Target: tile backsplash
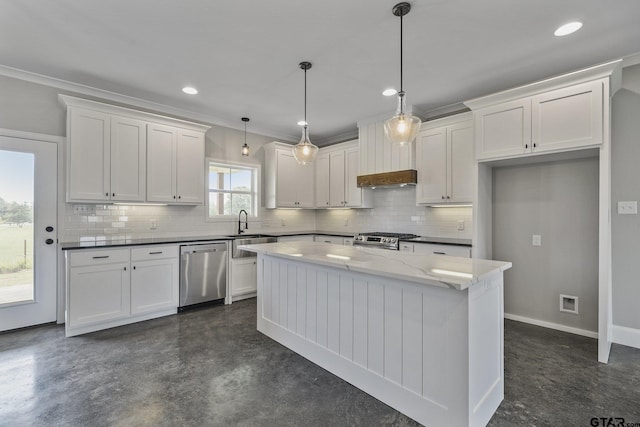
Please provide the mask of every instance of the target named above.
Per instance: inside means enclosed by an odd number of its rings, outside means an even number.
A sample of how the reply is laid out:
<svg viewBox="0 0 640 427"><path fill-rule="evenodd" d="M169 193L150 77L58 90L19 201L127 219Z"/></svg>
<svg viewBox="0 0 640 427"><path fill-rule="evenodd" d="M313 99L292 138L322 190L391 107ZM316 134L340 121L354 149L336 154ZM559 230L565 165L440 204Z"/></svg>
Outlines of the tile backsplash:
<svg viewBox="0 0 640 427"><path fill-rule="evenodd" d="M373 191L373 209L341 209L319 210L316 215L316 225L319 230L366 232L376 231L410 233L432 237L442 237L472 239L472 207L464 207L429 208L415 205L415 187L387 188L366 191ZM459 220L464 222L464 230L458 231Z"/></svg>
<svg viewBox="0 0 640 427"><path fill-rule="evenodd" d="M314 230L345 232L389 231L410 233L433 237L450 237L470 239L472 235L472 209L468 207L442 208L430 208L415 206L415 188L375 189L372 209L342 209L316 210L260 209L259 220L249 221L250 232L288 231L292 232ZM61 242L134 238L220 235L237 233L237 220L205 221L205 206L106 205L82 204L65 204L65 220ZM464 231L458 231L459 220L464 222Z"/></svg>
<svg viewBox="0 0 640 427"><path fill-rule="evenodd" d="M228 220L206 221L205 216L205 206L168 206L146 205L120 205L66 204L62 241L66 242L104 240L115 240L127 238L141 238L187 236L227 235L237 233L238 220ZM315 229L315 212L310 210L265 209L261 207L258 220L249 220L249 232L286 231L306 231Z"/></svg>

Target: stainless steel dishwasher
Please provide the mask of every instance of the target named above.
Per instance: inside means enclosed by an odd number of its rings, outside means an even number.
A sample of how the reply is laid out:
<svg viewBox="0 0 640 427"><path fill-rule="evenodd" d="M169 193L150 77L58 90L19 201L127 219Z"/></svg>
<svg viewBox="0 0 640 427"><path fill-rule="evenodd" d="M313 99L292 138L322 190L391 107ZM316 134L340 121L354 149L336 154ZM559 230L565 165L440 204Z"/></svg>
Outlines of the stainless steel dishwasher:
<svg viewBox="0 0 640 427"><path fill-rule="evenodd" d="M216 301L224 299L227 294L227 280L228 246L227 242L210 242L198 244L180 246L180 267L179 312L188 306Z"/></svg>

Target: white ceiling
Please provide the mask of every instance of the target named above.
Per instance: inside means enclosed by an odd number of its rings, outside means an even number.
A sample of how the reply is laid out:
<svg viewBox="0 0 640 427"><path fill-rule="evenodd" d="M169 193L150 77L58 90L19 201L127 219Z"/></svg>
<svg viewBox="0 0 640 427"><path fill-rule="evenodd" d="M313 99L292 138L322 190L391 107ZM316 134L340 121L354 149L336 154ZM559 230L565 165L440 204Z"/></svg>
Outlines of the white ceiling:
<svg viewBox="0 0 640 427"><path fill-rule="evenodd" d="M172 0L0 0L0 64L185 110L216 123L243 129L242 116L251 117L247 130L295 142L300 136L296 122L303 117L303 72L297 64L306 59L314 64L308 72L308 118L311 141L321 145L356 134L358 120L395 111L396 97L382 97L382 89L399 85L399 19L390 12L396 0ZM405 64L404 84L408 103L421 112L640 52L640 0L413 0L411 13L404 18ZM575 34L560 38L552 36L558 25L574 20L581 20L585 26ZM187 84L197 87L200 93L193 97L180 91Z"/></svg>

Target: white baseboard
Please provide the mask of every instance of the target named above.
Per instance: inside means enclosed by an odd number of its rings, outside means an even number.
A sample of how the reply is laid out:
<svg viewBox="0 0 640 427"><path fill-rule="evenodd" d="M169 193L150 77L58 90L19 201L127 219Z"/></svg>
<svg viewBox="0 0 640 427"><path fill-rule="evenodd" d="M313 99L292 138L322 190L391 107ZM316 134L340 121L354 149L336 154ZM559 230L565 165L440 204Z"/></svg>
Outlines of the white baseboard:
<svg viewBox="0 0 640 427"><path fill-rule="evenodd" d="M612 325L612 342L623 345L640 349L640 329L631 328L622 326Z"/></svg>
<svg viewBox="0 0 640 427"><path fill-rule="evenodd" d="M597 339L599 334L596 332L581 329L567 326L555 323L548 322L540 320L517 315L505 313L504 318L511 320L517 321L543 327L579 335Z"/></svg>

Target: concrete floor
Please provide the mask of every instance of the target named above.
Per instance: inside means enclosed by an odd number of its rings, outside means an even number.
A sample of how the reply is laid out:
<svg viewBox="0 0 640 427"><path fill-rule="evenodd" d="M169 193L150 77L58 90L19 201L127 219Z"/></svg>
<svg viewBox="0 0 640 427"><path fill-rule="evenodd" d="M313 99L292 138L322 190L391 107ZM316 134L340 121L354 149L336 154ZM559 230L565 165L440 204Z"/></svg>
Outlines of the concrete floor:
<svg viewBox="0 0 640 427"><path fill-rule="evenodd" d="M64 338L64 327L51 325L0 334L0 426L186 426L217 425L267 426L418 425L413 421L257 332L255 328L255 298L224 306L217 306L72 338ZM505 399L489 425L494 426L590 425L591 417L624 417L627 423L640 423L640 350L614 345L610 363L604 366L596 361L597 344L595 340L506 320L505 345Z"/></svg>

